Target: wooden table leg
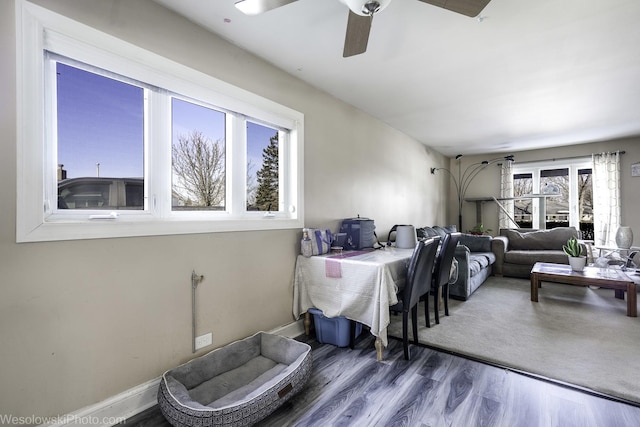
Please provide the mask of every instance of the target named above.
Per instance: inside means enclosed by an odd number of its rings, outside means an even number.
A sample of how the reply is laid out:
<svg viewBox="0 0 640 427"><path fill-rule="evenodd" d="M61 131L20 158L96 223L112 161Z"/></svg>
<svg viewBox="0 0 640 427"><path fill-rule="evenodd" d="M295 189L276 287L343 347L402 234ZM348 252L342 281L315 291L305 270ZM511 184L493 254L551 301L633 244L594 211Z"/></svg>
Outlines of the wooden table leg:
<svg viewBox="0 0 640 427"><path fill-rule="evenodd" d="M375 341L375 345L376 351L377 361L382 361L383 359L383 353L384 347L380 338L378 337L376 337Z"/></svg>
<svg viewBox="0 0 640 427"><path fill-rule="evenodd" d="M637 317L637 292L635 283L630 283L627 287L627 316L632 317Z"/></svg>
<svg viewBox="0 0 640 427"><path fill-rule="evenodd" d="M537 273L532 273L530 278L531 284L530 283L531 293L531 301L538 302L538 289L540 285L540 281L538 277Z"/></svg>
<svg viewBox="0 0 640 427"><path fill-rule="evenodd" d="M306 312L304 316L304 325L305 333L307 336L310 335L311 318L311 314L308 312Z"/></svg>

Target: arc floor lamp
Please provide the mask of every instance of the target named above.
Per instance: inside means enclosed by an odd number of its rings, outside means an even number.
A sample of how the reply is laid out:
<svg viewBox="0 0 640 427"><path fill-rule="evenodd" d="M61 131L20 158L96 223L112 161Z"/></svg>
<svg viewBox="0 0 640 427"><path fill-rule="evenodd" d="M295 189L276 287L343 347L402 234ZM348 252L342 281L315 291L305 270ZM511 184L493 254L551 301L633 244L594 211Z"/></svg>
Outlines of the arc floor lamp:
<svg viewBox="0 0 640 427"><path fill-rule="evenodd" d="M458 164L457 176L448 169L446 168L431 168L431 174L434 174L438 171L444 171L449 174L454 184L457 193L458 211L458 222L459 232L462 228L462 207L466 192L470 184L477 175L483 170L490 165L500 161L514 162L514 155L509 155L479 162L471 164L462 172L461 163L462 154L458 154L455 158Z"/></svg>

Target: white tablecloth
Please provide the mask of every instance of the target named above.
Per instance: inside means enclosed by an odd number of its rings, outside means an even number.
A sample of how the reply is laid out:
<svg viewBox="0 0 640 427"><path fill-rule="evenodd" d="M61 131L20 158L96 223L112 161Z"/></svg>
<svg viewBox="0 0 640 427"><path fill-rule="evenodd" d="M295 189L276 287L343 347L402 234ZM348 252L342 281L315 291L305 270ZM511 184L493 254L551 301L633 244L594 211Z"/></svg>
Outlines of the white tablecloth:
<svg viewBox="0 0 640 427"><path fill-rule="evenodd" d="M296 319L310 308L314 307L320 309L328 317L342 316L369 326L372 334L381 339L383 345L387 346L387 327L390 322L389 306L397 303L396 291L404 286L408 264L414 249L385 248L352 256L348 251L341 257L332 254L307 258L299 255L297 260L294 281L294 294L293 313Z"/></svg>

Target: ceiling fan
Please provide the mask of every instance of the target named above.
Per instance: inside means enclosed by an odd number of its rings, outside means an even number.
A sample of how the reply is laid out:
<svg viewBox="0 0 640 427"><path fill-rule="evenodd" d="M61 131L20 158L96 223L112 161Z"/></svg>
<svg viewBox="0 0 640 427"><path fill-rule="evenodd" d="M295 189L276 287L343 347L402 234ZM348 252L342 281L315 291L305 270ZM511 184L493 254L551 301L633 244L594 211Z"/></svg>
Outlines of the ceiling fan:
<svg viewBox="0 0 640 427"><path fill-rule="evenodd" d="M388 6L391 0L339 0L349 7L349 13L343 53L343 57L348 57L360 54L366 51L370 31L374 14L378 13ZM478 15L491 0L417 0L471 17ZM236 0L235 5L240 11L248 15L256 15L291 3L297 0Z"/></svg>

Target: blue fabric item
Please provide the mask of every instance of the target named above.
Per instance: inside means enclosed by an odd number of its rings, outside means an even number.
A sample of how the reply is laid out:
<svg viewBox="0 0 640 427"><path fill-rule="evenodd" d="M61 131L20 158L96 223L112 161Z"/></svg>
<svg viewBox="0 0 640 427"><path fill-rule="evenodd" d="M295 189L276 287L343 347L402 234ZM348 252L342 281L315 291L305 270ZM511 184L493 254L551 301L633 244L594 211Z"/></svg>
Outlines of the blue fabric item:
<svg viewBox="0 0 640 427"><path fill-rule="evenodd" d="M320 255L325 254L330 252L332 241L333 243L333 235L329 229L323 230L317 229L307 228L308 236L312 243L312 255Z"/></svg>

